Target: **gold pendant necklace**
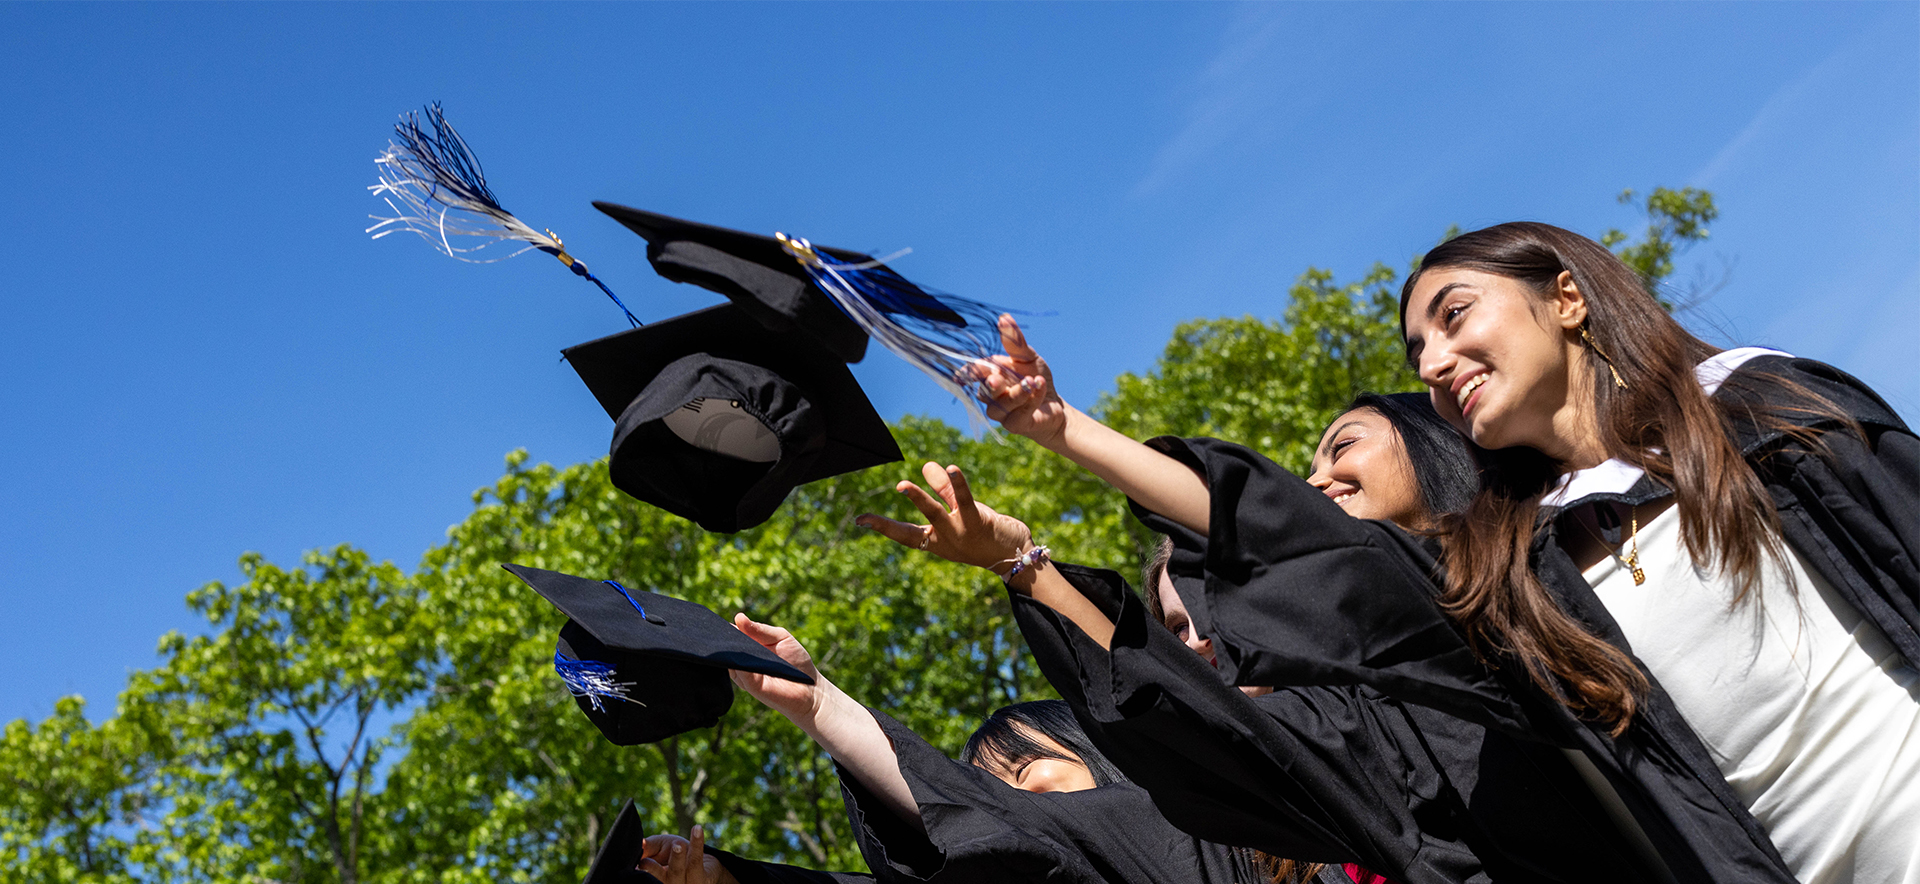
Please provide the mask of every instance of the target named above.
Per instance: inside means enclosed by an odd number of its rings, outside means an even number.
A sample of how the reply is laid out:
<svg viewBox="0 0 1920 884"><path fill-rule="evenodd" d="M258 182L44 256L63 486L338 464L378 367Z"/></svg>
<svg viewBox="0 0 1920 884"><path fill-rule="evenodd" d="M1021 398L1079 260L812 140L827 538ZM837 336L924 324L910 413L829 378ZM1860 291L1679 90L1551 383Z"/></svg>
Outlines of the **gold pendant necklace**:
<svg viewBox="0 0 1920 884"><path fill-rule="evenodd" d="M1581 523L1621 566L1629 571L1636 586L1644 585L1645 574L1639 563L1637 543L1637 505L1630 505L1630 528L1627 539L1628 554L1623 557L1619 552L1616 543L1610 543L1590 526L1583 521ZM1594 504L1595 521L1599 522L1602 512L1615 524L1603 530L1618 531L1617 516L1610 505Z"/></svg>

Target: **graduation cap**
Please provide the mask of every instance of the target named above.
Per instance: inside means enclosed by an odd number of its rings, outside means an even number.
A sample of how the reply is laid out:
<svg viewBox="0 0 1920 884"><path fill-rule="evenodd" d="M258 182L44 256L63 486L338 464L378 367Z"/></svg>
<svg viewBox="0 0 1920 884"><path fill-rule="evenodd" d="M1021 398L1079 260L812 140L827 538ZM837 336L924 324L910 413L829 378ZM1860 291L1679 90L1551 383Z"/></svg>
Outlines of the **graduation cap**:
<svg viewBox="0 0 1920 884"><path fill-rule="evenodd" d="M657 884L656 878L636 869L644 852L645 830L633 801L629 799L624 804L598 851L582 884Z"/></svg>
<svg viewBox="0 0 1920 884"><path fill-rule="evenodd" d="M859 252L814 245L806 240L777 233L772 237L698 223L599 201L593 205L648 240L648 258L661 277L695 284L723 294L756 319L776 331L797 331L810 337L844 361L859 361L869 336L925 373L966 405L975 421L985 421L975 401L983 395L974 364L1001 351L997 320L1002 308L919 287L871 256Z"/></svg>
<svg viewBox="0 0 1920 884"><path fill-rule="evenodd" d="M719 615L696 603L581 577L513 564L502 565L571 618L561 631L554 663L580 707L609 740L618 746L647 743L715 724L733 703L733 689L726 672L734 668L812 685L813 679L743 633Z"/></svg>
<svg viewBox="0 0 1920 884"><path fill-rule="evenodd" d="M709 531L727 533L754 527L769 518L793 488L807 482L902 459L897 443L844 363L803 335L777 332L750 318L737 304L722 304L569 348L563 354L616 424L608 463L613 485L635 498L690 519Z"/></svg>
<svg viewBox="0 0 1920 884"><path fill-rule="evenodd" d="M868 340L866 333L826 296L815 290L804 268L774 238L665 216L598 200L593 205L645 239L649 261L660 276L675 282L694 284L726 296L750 316L774 331L805 333L844 362L859 362L864 356ZM869 256L833 249L838 256L857 262L872 261Z"/></svg>

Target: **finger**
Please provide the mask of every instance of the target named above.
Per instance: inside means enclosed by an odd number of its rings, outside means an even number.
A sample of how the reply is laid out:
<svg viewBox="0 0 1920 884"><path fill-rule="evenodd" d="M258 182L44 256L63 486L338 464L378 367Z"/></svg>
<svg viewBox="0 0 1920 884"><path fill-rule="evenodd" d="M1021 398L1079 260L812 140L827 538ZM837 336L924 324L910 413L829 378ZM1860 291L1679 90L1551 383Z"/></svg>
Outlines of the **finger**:
<svg viewBox="0 0 1920 884"><path fill-rule="evenodd" d="M864 515L855 522L903 546L915 549L922 549L921 545L928 532L928 527L872 515Z"/></svg>
<svg viewBox="0 0 1920 884"><path fill-rule="evenodd" d="M945 469L953 495L957 512L963 524L969 527L979 525L980 519L969 485L962 469L956 465L950 465Z"/></svg>
<svg viewBox="0 0 1920 884"><path fill-rule="evenodd" d="M947 471L934 462L928 462L922 465L921 471L929 486L946 504L949 515L958 509L958 504L955 497L952 483L948 476Z"/></svg>
<svg viewBox="0 0 1920 884"><path fill-rule="evenodd" d="M678 836L667 834L656 834L643 838L642 858L652 858L664 855L671 849L671 844Z"/></svg>
<svg viewBox="0 0 1920 884"><path fill-rule="evenodd" d="M790 632L783 628L753 621L745 613L736 613L733 624L741 631L762 645L770 648L791 637Z"/></svg>
<svg viewBox="0 0 1920 884"><path fill-rule="evenodd" d="M703 855L704 851L704 826L695 823L691 828L688 836L690 843L688 856L690 868L694 867L701 868L704 873Z"/></svg>
<svg viewBox="0 0 1920 884"><path fill-rule="evenodd" d="M641 860L637 867L641 871L651 876L662 884L668 881L668 869L654 859L648 858Z"/></svg>
<svg viewBox="0 0 1920 884"><path fill-rule="evenodd" d="M698 864L698 860L693 858L689 852L686 843L682 841L673 845L668 866L669 879L663 880L663 884L688 884L690 868Z"/></svg>
<svg viewBox="0 0 1920 884"><path fill-rule="evenodd" d="M1005 352L1017 362L1029 363L1038 361L1038 354L1027 341L1016 320L1009 314L1003 314L999 317L998 325L1002 340L1002 345Z"/></svg>
<svg viewBox="0 0 1920 884"><path fill-rule="evenodd" d="M903 481L896 487L931 523L938 523L948 518L949 512L943 505L924 490L910 482Z"/></svg>

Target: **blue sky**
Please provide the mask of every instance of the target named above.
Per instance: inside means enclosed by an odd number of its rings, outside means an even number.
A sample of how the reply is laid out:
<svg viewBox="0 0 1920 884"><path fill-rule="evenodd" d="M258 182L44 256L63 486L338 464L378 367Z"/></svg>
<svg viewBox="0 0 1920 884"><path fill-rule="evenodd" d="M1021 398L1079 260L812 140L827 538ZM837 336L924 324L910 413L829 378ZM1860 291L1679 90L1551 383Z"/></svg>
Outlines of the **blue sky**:
<svg viewBox="0 0 1920 884"><path fill-rule="evenodd" d="M601 294L538 253L493 266L464 266L407 237L367 240L375 157L398 113L438 99L478 152L503 203L533 225L551 227L647 321L718 300L652 276L637 238L590 208L594 199L843 247L915 253L894 265L913 279L973 298L1056 314L1033 324L1071 399L1089 403L1120 372L1146 370L1180 319L1280 312L1287 283L1310 265L1352 278L1380 259L1400 266L1446 228L1528 218L1596 234L1638 219L1612 199L1623 187L1707 186L1724 214L1680 274L1728 274L1726 287L1688 320L1718 343L1763 343L1835 362L1879 387L1910 420L1920 416L1920 375L1906 363L1920 325L1920 4L1189 4L0 5L0 199L16 233L1 244L0 451L15 472L0 488L0 720L45 717L58 695L81 692L104 715L129 669L153 665L158 635L200 627L182 597L208 580L234 580L243 550L291 565L303 550L348 542L409 567L463 515L513 447L562 464L602 455L610 425L557 352L625 325ZM961 414L929 381L879 350L856 370L883 414Z"/></svg>

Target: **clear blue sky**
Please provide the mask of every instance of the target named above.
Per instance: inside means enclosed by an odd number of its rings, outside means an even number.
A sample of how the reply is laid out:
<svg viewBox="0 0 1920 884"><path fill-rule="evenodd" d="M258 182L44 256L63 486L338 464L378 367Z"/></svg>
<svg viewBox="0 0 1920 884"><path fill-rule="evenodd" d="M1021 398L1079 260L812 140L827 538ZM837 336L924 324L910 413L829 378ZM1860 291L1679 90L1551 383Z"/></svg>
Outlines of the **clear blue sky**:
<svg viewBox="0 0 1920 884"><path fill-rule="evenodd" d="M1310 265L1352 278L1378 259L1401 265L1449 226L1538 218L1593 234L1637 220L1612 198L1621 188L1694 185L1714 190L1725 215L1680 273L1732 271L1728 286L1692 319L1715 341L1769 344L1836 363L1876 384L1910 420L1920 416L1920 375L1909 364L1920 322L1920 6L1913 4L860 5L24 4L0 6L0 198L14 233L0 245L0 450L12 472L0 488L0 720L47 715L58 695L81 692L104 715L129 669L150 666L159 634L200 628L182 596L209 580L234 580L243 550L291 565L303 550L350 542L411 568L518 446L560 464L602 455L611 427L557 351L624 326L605 298L538 253L493 266L462 266L410 238L366 239L374 159L398 113L438 98L475 147L504 203L534 225L553 227L647 321L715 302L708 292L654 278L638 239L588 206L595 199L848 248L916 251L895 266L917 280L982 300L1057 313L1034 330L1073 400L1090 401L1118 372L1146 370L1180 319L1280 312L1287 283ZM879 350L857 370L883 414L960 415L950 399Z"/></svg>

